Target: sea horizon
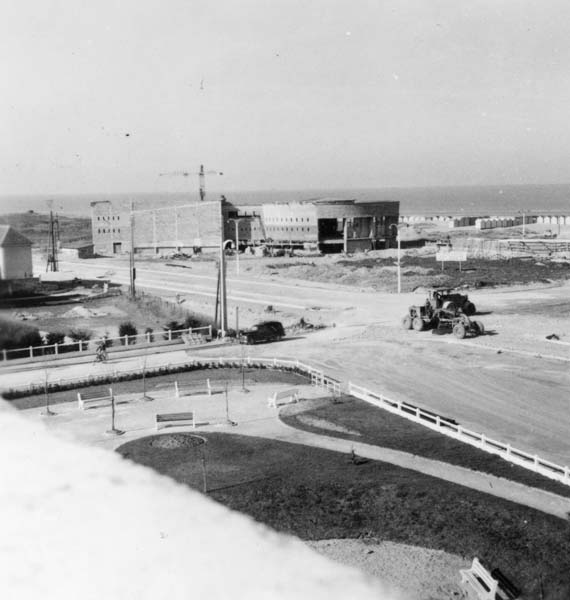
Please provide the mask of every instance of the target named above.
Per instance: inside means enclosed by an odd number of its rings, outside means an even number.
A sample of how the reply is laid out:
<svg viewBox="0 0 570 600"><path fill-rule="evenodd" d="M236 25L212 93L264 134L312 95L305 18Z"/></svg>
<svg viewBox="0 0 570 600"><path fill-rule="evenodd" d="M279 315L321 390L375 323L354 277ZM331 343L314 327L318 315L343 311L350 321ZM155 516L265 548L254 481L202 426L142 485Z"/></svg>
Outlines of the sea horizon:
<svg viewBox="0 0 570 600"><path fill-rule="evenodd" d="M570 183L564 184L519 184L497 185L433 186L418 186L371 188L332 188L326 189L312 188L284 190L266 190L224 191L223 195L229 200L240 204L296 201L320 198L349 198L367 202L376 201L400 201L400 214L440 215L467 215L472 216L530 214L548 213L570 215ZM137 209L151 208L166 201L172 205L199 202L198 192L193 190L188 192L157 192L54 194L14 194L0 195L0 214L30 212L46 213L51 210L62 215L77 216L81 215L90 216L90 203L96 201L110 201L128 206L132 201ZM220 197L222 192L213 190L207 193L206 200Z"/></svg>

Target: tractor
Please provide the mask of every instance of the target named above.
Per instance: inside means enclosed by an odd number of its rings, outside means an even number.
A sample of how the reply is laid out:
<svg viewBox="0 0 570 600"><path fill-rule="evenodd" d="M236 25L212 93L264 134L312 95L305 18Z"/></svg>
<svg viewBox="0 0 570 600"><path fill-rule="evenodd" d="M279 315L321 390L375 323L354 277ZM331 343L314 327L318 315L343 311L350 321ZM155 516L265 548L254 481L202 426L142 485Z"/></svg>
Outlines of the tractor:
<svg viewBox="0 0 570 600"><path fill-rule="evenodd" d="M473 316L476 312L476 307L469 299L467 295L454 292L452 288L433 288L428 294L428 298L434 309L446 307L449 311L451 304L457 309L467 316Z"/></svg>
<svg viewBox="0 0 570 600"><path fill-rule="evenodd" d="M484 333L483 323L469 320L469 316L475 313L475 305L468 300L468 296L452 292L449 288L437 288L430 291L424 304L409 307L408 314L402 319L402 324L405 329L413 329L419 331L426 329L433 329L439 332L451 329L457 337L462 338L469 334L476 335Z"/></svg>
<svg viewBox="0 0 570 600"><path fill-rule="evenodd" d="M484 334L485 330L483 324L479 321L472 320L464 313L456 311L449 311L443 308L437 310L434 318L438 321L432 333L436 333L440 334L451 330L457 338L462 339L468 336L473 337Z"/></svg>

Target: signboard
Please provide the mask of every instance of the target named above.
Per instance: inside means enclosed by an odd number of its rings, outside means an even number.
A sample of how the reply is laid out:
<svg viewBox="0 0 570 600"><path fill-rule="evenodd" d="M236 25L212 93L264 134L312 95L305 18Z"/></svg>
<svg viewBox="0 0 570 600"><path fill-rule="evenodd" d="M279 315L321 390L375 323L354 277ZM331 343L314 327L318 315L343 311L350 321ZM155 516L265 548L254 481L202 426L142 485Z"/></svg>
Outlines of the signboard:
<svg viewBox="0 0 570 600"><path fill-rule="evenodd" d="M443 271L445 262L459 262L459 269L461 272L461 262L466 261L467 257L467 251L441 250L436 253L436 260L441 262L442 270Z"/></svg>
<svg viewBox="0 0 570 600"><path fill-rule="evenodd" d="M466 261L467 257L467 251L458 251L450 250L448 251L438 251L436 254L436 260L443 262L447 261L448 262L462 262Z"/></svg>

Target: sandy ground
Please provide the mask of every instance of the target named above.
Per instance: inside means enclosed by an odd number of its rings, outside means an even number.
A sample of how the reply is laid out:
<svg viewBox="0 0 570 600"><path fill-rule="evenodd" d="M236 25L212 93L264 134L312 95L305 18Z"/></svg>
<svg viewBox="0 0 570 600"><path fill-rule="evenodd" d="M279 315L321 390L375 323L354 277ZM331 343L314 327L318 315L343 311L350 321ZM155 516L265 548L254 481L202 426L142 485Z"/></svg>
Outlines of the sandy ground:
<svg viewBox="0 0 570 600"><path fill-rule="evenodd" d="M465 568L466 560L461 557L440 551L391 542L380 542L373 540L346 540L332 539L307 543L311 548L337 562L357 568L402 592L407 600L455 600L467 598L460 585L459 569Z"/></svg>

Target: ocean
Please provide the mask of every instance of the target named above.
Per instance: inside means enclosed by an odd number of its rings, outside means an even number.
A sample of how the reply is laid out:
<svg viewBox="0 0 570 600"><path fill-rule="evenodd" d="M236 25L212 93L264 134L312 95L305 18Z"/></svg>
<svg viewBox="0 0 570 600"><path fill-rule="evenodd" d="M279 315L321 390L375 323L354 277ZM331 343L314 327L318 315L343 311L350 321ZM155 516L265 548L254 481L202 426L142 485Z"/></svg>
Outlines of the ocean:
<svg viewBox="0 0 570 600"><path fill-rule="evenodd" d="M303 200L315 198L352 198L364 201L399 201L401 214L477 216L532 214L570 215L570 184L551 184L545 185L469 186L356 189L300 190L285 191L270 190L223 192L228 200L241 204L248 203L254 204ZM198 193L183 193L82 194L72 195L36 195L0 196L0 214L32 211L46 213L51 209L59 214L90 216L90 202L106 200L123 203L128 207L133 200L136 209L199 202ZM215 192L208 192L206 200L220 196Z"/></svg>

